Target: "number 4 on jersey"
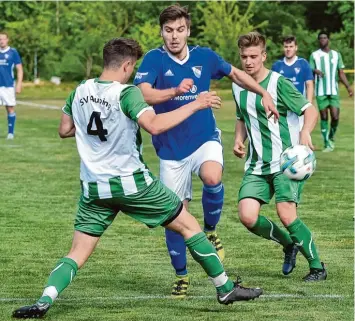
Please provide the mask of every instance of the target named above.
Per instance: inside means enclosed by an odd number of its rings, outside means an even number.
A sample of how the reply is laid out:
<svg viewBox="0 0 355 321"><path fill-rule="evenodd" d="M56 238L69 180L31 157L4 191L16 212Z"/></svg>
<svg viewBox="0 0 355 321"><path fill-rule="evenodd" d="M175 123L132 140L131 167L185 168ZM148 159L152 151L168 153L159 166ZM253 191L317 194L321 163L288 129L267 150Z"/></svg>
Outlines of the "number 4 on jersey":
<svg viewBox="0 0 355 321"><path fill-rule="evenodd" d="M89 123L87 127L87 134L92 135L98 136L99 137L101 141L107 141L107 138L104 136L108 134L107 128L106 130L105 128L104 130L102 121L100 117L101 113L96 111L93 111L90 117ZM96 130L92 129L93 123L94 119L95 120Z"/></svg>

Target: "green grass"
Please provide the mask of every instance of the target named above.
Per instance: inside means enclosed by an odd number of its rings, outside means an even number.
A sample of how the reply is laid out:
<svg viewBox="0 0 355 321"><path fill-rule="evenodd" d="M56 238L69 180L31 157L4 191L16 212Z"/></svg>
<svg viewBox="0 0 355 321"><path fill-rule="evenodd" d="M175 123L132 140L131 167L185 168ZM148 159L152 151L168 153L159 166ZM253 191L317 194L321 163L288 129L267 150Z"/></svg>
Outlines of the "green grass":
<svg viewBox="0 0 355 321"><path fill-rule="evenodd" d="M353 101L343 95L341 120L337 135L336 150L327 154L317 151L317 171L306 184L298 214L312 231L322 259L327 263L329 278L326 282L305 285L300 279L309 271L305 259L299 255L297 267L289 278L281 275L282 251L278 245L250 234L237 219L236 204L238 189L242 177L243 161L235 158L232 154L235 113L232 99L228 91L222 93L226 100L222 110L216 112L218 123L223 132L225 163L224 181L226 194L223 214L219 227L219 232L226 250L225 268L233 278L240 274L247 285L263 286L265 294L290 294L298 297L281 298L269 296L249 303L239 303L227 307L219 305L214 298L215 291L198 265L189 257L189 269L192 280L189 299L180 301L156 297L169 295L173 275L164 241L164 232L162 228L151 230L123 215L119 216L103 237L91 259L78 274L72 285L66 289L48 314L46 320L64 321L89 320L170 320L259 320L286 321L313 320L353 320L353 166L354 162L353 117ZM21 105L17 107L16 140L5 141L6 127L5 111L0 120L1 181L3 186L0 196L1 241L0 276L0 320L10 320L11 311L20 305L32 303L41 294L48 275L58 259L67 253L71 242L77 199L79 195L79 162L74 139L60 140L56 133L61 111L40 109ZM191 203L191 211L202 223L201 184L198 179L194 178L194 199ZM145 159L154 173L158 174L158 161L150 142L149 135L145 135ZM262 208L263 214L277 220L273 204ZM313 136L314 143L321 150L322 143L318 125ZM45 98L47 103L61 106L64 100L48 102L49 95L33 94L33 98ZM340 295L340 298L322 298L318 295Z"/></svg>

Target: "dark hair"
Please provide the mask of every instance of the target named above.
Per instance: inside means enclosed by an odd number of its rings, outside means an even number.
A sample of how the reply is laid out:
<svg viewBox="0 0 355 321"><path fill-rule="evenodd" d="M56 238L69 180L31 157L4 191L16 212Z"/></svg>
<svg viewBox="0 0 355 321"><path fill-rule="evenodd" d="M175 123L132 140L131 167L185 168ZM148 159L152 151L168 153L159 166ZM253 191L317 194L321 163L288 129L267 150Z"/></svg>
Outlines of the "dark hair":
<svg viewBox="0 0 355 321"><path fill-rule="evenodd" d="M178 4L176 4L168 7L163 10L160 14L159 19L160 27L162 28L165 23L169 21L174 21L178 19L185 18L188 29L190 27L191 21L190 15L188 11L188 7L182 7Z"/></svg>
<svg viewBox="0 0 355 321"><path fill-rule="evenodd" d="M122 65L123 61L128 58L132 58L136 61L142 57L143 53L142 49L138 42L132 39L122 38L114 38L107 42L104 46L103 51L103 55L104 67L108 68L112 68L114 69L118 68Z"/></svg>
<svg viewBox="0 0 355 321"><path fill-rule="evenodd" d="M289 36L285 36L283 39L283 43L289 43L294 42L295 44L296 45L297 45L297 41L296 37L292 35L287 35Z"/></svg>
<svg viewBox="0 0 355 321"><path fill-rule="evenodd" d="M326 35L329 40L330 36L329 32L325 31L322 31L318 33L318 35L317 39L319 40L320 36L322 35Z"/></svg>
<svg viewBox="0 0 355 321"><path fill-rule="evenodd" d="M261 46L264 52L266 48L266 41L264 36L259 33L255 31L254 32L250 32L247 34L240 36L238 40L238 45L239 49L247 48L253 46Z"/></svg>

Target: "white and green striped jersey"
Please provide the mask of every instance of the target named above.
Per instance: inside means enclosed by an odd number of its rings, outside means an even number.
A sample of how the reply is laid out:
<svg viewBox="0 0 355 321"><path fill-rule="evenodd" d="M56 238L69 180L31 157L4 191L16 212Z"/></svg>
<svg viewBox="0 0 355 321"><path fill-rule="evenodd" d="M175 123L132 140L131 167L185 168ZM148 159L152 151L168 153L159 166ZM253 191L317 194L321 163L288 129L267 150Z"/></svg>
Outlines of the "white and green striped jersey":
<svg viewBox="0 0 355 321"><path fill-rule="evenodd" d="M338 95L338 73L339 69L344 69L345 67L343 63L342 57L340 53L331 49L328 53L319 49L311 54L310 61L310 65L312 70L317 69L323 72L324 76L323 77L315 76L315 96Z"/></svg>
<svg viewBox="0 0 355 321"><path fill-rule="evenodd" d="M265 175L274 173L280 171L280 166L279 162L281 153L287 148L298 143L300 130L299 121L299 116L303 114L304 110L311 105L307 99L298 91L291 81L287 79L278 73L270 71L268 76L259 84L269 92L280 115L279 121L275 124L273 118L268 119L261 101L262 97L254 93L248 91L233 83L233 94L236 104L237 116L237 120L242 120L245 124L249 142L247 157L244 170L256 175Z"/></svg>
<svg viewBox="0 0 355 321"><path fill-rule="evenodd" d="M90 79L81 83L69 96L62 110L73 118L76 130L75 135L78 151L81 159L80 176L82 183L83 195L88 198L111 198L120 195L128 195L133 194L151 184L152 177L142 158L142 138L137 120L144 111L153 109L144 100L141 91L134 85L125 85L115 81L100 81L96 79Z"/></svg>

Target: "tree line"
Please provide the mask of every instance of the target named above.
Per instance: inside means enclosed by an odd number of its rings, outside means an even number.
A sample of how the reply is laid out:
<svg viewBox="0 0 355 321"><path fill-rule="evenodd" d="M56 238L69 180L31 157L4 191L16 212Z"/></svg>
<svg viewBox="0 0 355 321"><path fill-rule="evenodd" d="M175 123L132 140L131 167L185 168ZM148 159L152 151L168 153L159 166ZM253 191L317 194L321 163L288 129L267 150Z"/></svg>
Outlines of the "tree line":
<svg viewBox="0 0 355 321"><path fill-rule="evenodd" d="M26 80L33 80L36 64L38 77L48 79L52 76L58 76L65 80L79 80L95 76L100 72L102 65L102 48L105 42L114 37L129 37L139 41L145 52L162 44L159 29L158 18L160 11L174 2L168 1L121 1L117 2L105 1L96 2L86 1L76 2L58 1L51 2L37 1L13 2L5 1L0 3L0 11L2 15L0 22L0 28L9 34L11 46L16 47L22 56ZM268 66L282 55L282 37L291 33L298 38L299 56L308 59L312 51L318 48L317 35L320 30L325 30L331 33L331 48L341 52L347 69L354 69L354 3L350 1L343 2L321 1L308 2L286 1L239 2L227 1L196 1L188 2L180 1L180 5L187 5L191 14L192 23L189 43L210 47L218 53L226 60L236 65L239 64L237 36L256 29L267 37Z"/></svg>

